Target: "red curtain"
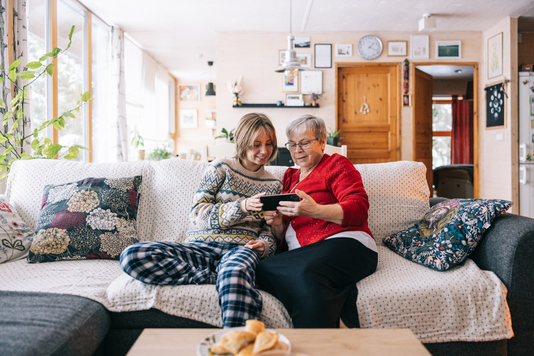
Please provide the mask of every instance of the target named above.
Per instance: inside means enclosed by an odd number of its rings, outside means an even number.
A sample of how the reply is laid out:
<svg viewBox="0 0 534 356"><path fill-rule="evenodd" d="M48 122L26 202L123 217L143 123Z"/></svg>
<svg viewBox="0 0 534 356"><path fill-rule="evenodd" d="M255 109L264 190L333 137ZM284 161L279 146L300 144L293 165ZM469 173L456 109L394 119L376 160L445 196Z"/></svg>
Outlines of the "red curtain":
<svg viewBox="0 0 534 356"><path fill-rule="evenodd" d="M457 96L453 96L452 105L452 121L451 144L452 151L451 156L451 164L473 164L473 102L465 100L458 100Z"/></svg>

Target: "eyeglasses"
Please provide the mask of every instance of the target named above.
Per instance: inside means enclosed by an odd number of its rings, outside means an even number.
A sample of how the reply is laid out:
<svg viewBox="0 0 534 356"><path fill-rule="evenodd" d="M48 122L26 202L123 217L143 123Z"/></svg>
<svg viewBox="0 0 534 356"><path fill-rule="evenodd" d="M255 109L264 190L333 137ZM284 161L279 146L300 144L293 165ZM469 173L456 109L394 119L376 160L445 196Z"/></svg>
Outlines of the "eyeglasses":
<svg viewBox="0 0 534 356"><path fill-rule="evenodd" d="M289 142L285 144L285 146L288 150L293 151L295 151L297 146L299 146L302 150L306 150L310 148L312 143L313 142L318 140L317 138L312 140L306 141L302 141L298 143Z"/></svg>

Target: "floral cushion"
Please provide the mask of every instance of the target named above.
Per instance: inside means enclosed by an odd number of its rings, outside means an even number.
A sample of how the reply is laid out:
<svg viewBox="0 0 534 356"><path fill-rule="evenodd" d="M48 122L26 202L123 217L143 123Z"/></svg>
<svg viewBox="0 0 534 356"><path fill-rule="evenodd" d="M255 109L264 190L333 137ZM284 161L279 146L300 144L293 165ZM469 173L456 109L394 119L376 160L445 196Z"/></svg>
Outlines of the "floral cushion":
<svg viewBox="0 0 534 356"><path fill-rule="evenodd" d="M3 196L0 196L0 263L3 263L7 261L20 259L25 257L28 253L30 245L29 237L33 235L33 231L23 222L14 208L6 202Z"/></svg>
<svg viewBox="0 0 534 356"><path fill-rule="evenodd" d="M436 205L429 210L422 219L413 226L384 238L383 243L395 252L409 260L426 266L439 271L444 271L464 261L474 250L487 228L489 228L494 219L510 208L513 203L505 200L461 199L451 199Z"/></svg>
<svg viewBox="0 0 534 356"><path fill-rule="evenodd" d="M89 178L73 183L58 185L49 185L45 187L41 207L37 222L28 257L28 262L47 262L70 259L118 259L122 251L128 246L138 242L136 222L139 199L138 191L142 179L141 175L133 177L109 179L103 178Z"/></svg>

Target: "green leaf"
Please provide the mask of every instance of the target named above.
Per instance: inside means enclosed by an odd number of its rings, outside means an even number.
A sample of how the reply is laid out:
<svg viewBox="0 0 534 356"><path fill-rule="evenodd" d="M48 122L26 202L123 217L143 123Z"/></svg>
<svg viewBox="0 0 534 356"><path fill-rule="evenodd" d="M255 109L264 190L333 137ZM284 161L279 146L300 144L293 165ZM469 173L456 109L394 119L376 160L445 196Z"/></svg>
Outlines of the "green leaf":
<svg viewBox="0 0 534 356"><path fill-rule="evenodd" d="M20 119L18 119L13 122L11 130L15 130L14 129L18 128Z"/></svg>
<svg viewBox="0 0 534 356"><path fill-rule="evenodd" d="M5 108L5 103L1 98L0 101L0 108Z"/></svg>
<svg viewBox="0 0 534 356"><path fill-rule="evenodd" d="M11 65L9 67L9 71L11 71L15 69L22 61L22 59L18 59L20 60L17 60L11 63Z"/></svg>
<svg viewBox="0 0 534 356"><path fill-rule="evenodd" d="M81 101L86 102L90 99L90 93L91 92L87 91L81 95Z"/></svg>
<svg viewBox="0 0 534 356"><path fill-rule="evenodd" d="M7 141L7 138L2 135L0 135L0 143Z"/></svg>
<svg viewBox="0 0 534 356"><path fill-rule="evenodd" d="M44 61L49 57L48 54L44 54L46 55L41 56L39 59L40 62Z"/></svg>
<svg viewBox="0 0 534 356"><path fill-rule="evenodd" d="M50 157L50 156L54 156L61 150L63 146L59 144L52 144L50 145L44 149L43 150L43 154Z"/></svg>
<svg viewBox="0 0 534 356"><path fill-rule="evenodd" d="M23 97L24 99L27 98L28 94L28 88L24 88Z"/></svg>
<svg viewBox="0 0 534 356"><path fill-rule="evenodd" d="M77 156L74 156L69 154L65 156L62 158L69 160L77 158Z"/></svg>
<svg viewBox="0 0 534 356"><path fill-rule="evenodd" d="M28 74L34 74L34 72L32 71L21 71L17 73L17 76L20 76Z"/></svg>
<svg viewBox="0 0 534 356"><path fill-rule="evenodd" d="M52 76L55 68L54 64L49 64L46 68L46 72L51 76Z"/></svg>
<svg viewBox="0 0 534 356"><path fill-rule="evenodd" d="M37 138L38 134L38 129L34 129L33 136L35 138Z"/></svg>
<svg viewBox="0 0 534 356"><path fill-rule="evenodd" d="M38 61L34 61L32 62L28 62L30 63L26 64L26 68L31 69L36 69L42 66L42 65L43 64Z"/></svg>
<svg viewBox="0 0 534 356"><path fill-rule="evenodd" d="M35 76L33 73L28 73L30 74L25 74L20 76L21 79L26 80L32 79L36 77Z"/></svg>
<svg viewBox="0 0 534 356"><path fill-rule="evenodd" d="M79 115L80 113L80 107L78 107L80 106L76 107L76 110Z"/></svg>
<svg viewBox="0 0 534 356"><path fill-rule="evenodd" d="M49 138L45 138L44 143L47 145L51 143L53 141Z"/></svg>
<svg viewBox="0 0 534 356"><path fill-rule="evenodd" d="M16 74L15 70L11 70L9 73L9 77L12 82L15 82L16 80Z"/></svg>
<svg viewBox="0 0 534 356"><path fill-rule="evenodd" d="M79 149L82 149L87 150L89 149L85 147L80 145L76 145L72 146L75 147Z"/></svg>
<svg viewBox="0 0 534 356"><path fill-rule="evenodd" d="M0 154L0 161L4 161L7 157L7 155L5 154Z"/></svg>
<svg viewBox="0 0 534 356"><path fill-rule="evenodd" d="M72 36L75 28L74 24L71 28L70 32L68 36L69 40L69 43L65 50L68 50L70 48L72 41Z"/></svg>
<svg viewBox="0 0 534 356"><path fill-rule="evenodd" d="M16 117L19 119L23 118L24 114L24 110L20 109L17 112Z"/></svg>
<svg viewBox="0 0 534 356"><path fill-rule="evenodd" d="M13 149L13 147L8 147L10 148L7 148L4 152L5 155L9 154Z"/></svg>
<svg viewBox="0 0 534 356"><path fill-rule="evenodd" d="M61 51L62 50L58 47L57 47L53 49L52 52L51 51L53 57L57 57Z"/></svg>
<svg viewBox="0 0 534 356"><path fill-rule="evenodd" d="M5 80L4 79L2 76L0 79L0 83L1 83ZM1 66L0 65L0 67L1 67Z"/></svg>
<svg viewBox="0 0 534 356"><path fill-rule="evenodd" d="M10 106L13 107L15 106L20 98L18 95L10 102Z"/></svg>
<svg viewBox="0 0 534 356"><path fill-rule="evenodd" d="M73 157L77 157L79 153L79 149L77 147L73 146L69 148L69 154L75 156Z"/></svg>
<svg viewBox="0 0 534 356"><path fill-rule="evenodd" d="M13 112L9 111L5 113L7 114L4 115L4 120L6 120L9 114L13 114L11 113Z"/></svg>
<svg viewBox="0 0 534 356"><path fill-rule="evenodd" d="M23 160L27 160L31 158L31 157L28 153L24 152L23 154L22 152L20 159Z"/></svg>
<svg viewBox="0 0 534 356"><path fill-rule="evenodd" d="M31 143L31 147L34 151L39 145L39 139L35 138Z"/></svg>

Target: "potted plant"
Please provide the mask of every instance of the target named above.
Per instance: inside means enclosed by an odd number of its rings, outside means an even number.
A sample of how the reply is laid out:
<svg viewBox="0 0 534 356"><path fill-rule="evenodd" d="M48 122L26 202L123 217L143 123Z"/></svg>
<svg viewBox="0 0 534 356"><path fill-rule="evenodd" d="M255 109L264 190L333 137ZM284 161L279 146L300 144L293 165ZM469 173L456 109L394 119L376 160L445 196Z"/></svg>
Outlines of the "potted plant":
<svg viewBox="0 0 534 356"><path fill-rule="evenodd" d="M141 136L138 131L137 133L133 131L130 133L134 133L134 135L131 141L131 145L138 150L138 158L139 160L143 160L145 159L144 140L142 136ZM141 149L139 149L139 145L140 146L144 147Z"/></svg>
<svg viewBox="0 0 534 356"><path fill-rule="evenodd" d="M163 146L165 147L161 148L158 147L151 152L148 156L148 160L157 161L163 160L166 159L170 159L173 155L173 154L168 146Z"/></svg>
<svg viewBox="0 0 534 356"><path fill-rule="evenodd" d="M317 106L317 102L322 94L323 93L313 93L311 94L312 96L312 106Z"/></svg>
<svg viewBox="0 0 534 356"><path fill-rule="evenodd" d="M222 128L221 133L222 131L222 134L218 136L215 137L215 139L221 138L225 138L226 142L233 143L234 141L234 134L235 128L228 132L225 128Z"/></svg>
<svg viewBox="0 0 534 356"><path fill-rule="evenodd" d="M334 146L338 146L339 140L343 137L340 137L340 134L341 130L337 131L331 131L327 132L327 144Z"/></svg>
<svg viewBox="0 0 534 356"><path fill-rule="evenodd" d="M0 111L3 115L3 123L0 128L0 148L4 151L0 155L0 179L6 178L14 162L19 160L40 159L74 159L78 157L80 149L87 149L81 145L64 146L41 134L50 126L60 132L65 126L66 120L76 118L75 112L79 114L83 106L90 98L90 92L84 92L74 108L64 112L59 116L45 121L37 128L30 131L31 119L25 110L26 100L33 83L41 77L48 75L52 76L56 67L52 62L61 54L70 48L75 27L73 25L68 36L69 42L64 50L58 47L40 57L37 61L33 61L26 64L22 71L17 70L22 61L21 57L10 64L8 68L0 68L1 81L7 78L12 84L13 94L10 104L3 101L7 96L0 100Z"/></svg>

